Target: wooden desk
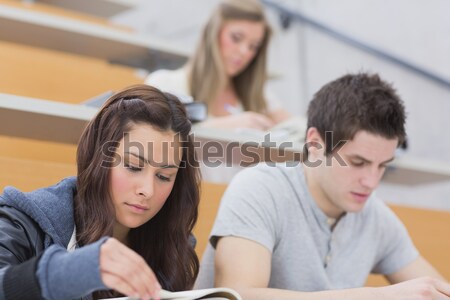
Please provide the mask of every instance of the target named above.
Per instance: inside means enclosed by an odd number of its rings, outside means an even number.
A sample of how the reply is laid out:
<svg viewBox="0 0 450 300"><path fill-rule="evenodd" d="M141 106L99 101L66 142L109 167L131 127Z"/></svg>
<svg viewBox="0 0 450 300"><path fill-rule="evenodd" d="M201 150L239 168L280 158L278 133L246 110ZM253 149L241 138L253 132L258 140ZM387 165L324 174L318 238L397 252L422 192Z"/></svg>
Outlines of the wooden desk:
<svg viewBox="0 0 450 300"><path fill-rule="evenodd" d="M14 113L21 117L15 117L11 120L9 126L4 128L4 133L0 129L0 134L68 143L76 143L86 123L95 113L94 109L85 107L71 106L71 108L63 109L63 104L53 103L36 99L28 99L20 98L20 101L0 101L0 113L6 117ZM274 143L268 148L264 141L250 140L252 156L247 154L241 146L247 138L244 134L241 138L239 133L223 130L207 128L194 128L195 140L200 142L197 146L198 157L203 162L208 161L203 154L212 152L218 154L213 160L229 164L231 171L239 170L239 164L244 161L247 166L249 162L256 163L261 161L297 163L302 143L294 143L287 147L282 147L280 143ZM392 172L388 169L383 180L396 183L395 178L399 178L403 184L411 185L450 179L450 168L449 164L426 161L402 156L392 164L395 168ZM34 131L28 131L20 127L20 122L26 122L27 119L31 120L30 113L36 118ZM35 108L40 100L46 107L45 111L29 111L27 101ZM224 178L220 183L227 183L232 178ZM70 113L71 110L75 111L86 112L85 114ZM51 112L51 118L46 118L46 111ZM229 145L232 145L231 151L227 151ZM217 151L217 146L223 151ZM265 154L271 154L268 159ZM230 177L235 173L229 172ZM65 104L66 108L71 105ZM48 123L53 125L44 126Z"/></svg>
<svg viewBox="0 0 450 300"><path fill-rule="evenodd" d="M80 3L80 0L74 1L66 1L68 2L61 1L41 0L34 2L19 0L0 0L0 4L33 12L43 13L86 22L126 31L131 32L130 28L112 23L107 19L103 17L85 13L81 10L72 10L67 8L73 7L79 7ZM90 6L100 5L103 3L108 3L101 0L96 0L92 1L89 1L92 5L93 1L95 4ZM62 4L60 6L56 5L58 1ZM88 0L83 1L88 2Z"/></svg>
<svg viewBox="0 0 450 300"><path fill-rule="evenodd" d="M118 90L130 85L144 82L144 78L138 75L134 68L111 64L104 60L51 50L27 46L8 42L0 41L0 60L2 64L0 71L0 93L4 93L42 99L71 103L79 103L110 90Z"/></svg>
<svg viewBox="0 0 450 300"><path fill-rule="evenodd" d="M71 164L39 161L20 159L5 157L0 157L0 191L3 191L5 186L14 186L24 191L30 191L55 184L65 177L76 175L76 168L75 164Z"/></svg>
<svg viewBox="0 0 450 300"><path fill-rule="evenodd" d="M106 26L83 21L78 19L64 17L38 11L33 11L0 3L0 40L71 53L98 58L109 61L150 70L163 66L177 67L182 65L186 60L189 54L165 41L151 36L134 33L134 34Z"/></svg>
<svg viewBox="0 0 450 300"><path fill-rule="evenodd" d="M137 74L135 69L118 65L114 65L102 60L83 56L0 41L0 59L2 63L0 70L0 93L7 93L12 95L0 97L0 102L6 104L0 110L0 156L71 163L75 161L75 145L87 121L95 114L96 110L91 108L73 107L61 108L64 104L54 102L54 107L44 111L48 107L43 104L32 105L33 99L26 103L22 103L16 95L76 104L103 93L109 90L119 90L132 84L143 83L143 78ZM30 107L40 108L40 112L30 116ZM17 108L16 113L22 114L22 118L11 112L11 105ZM60 143L44 142L50 140Z"/></svg>
<svg viewBox="0 0 450 300"><path fill-rule="evenodd" d="M232 130L198 127L194 129L196 136L204 144L213 142L218 145L223 149L231 148L234 152L224 151L219 160L223 162L231 163L236 166L242 162L251 162L255 163L260 161L283 162L299 161L301 158L301 153L303 149L303 142L296 141L285 144L281 141L277 141L271 140L272 144L271 148L264 147L264 137L254 135L243 132L237 132ZM388 167L382 180L389 183L407 185L411 186L450 180L450 165L446 162L427 160L417 157L412 157L406 154L396 158L392 164ZM250 148L251 155L246 154L240 146L234 147L228 147L234 145L244 145L247 144L253 144L258 146ZM231 178L225 178L219 183L228 183ZM198 156L203 160L203 155ZM203 149L202 153L208 152Z"/></svg>
<svg viewBox="0 0 450 300"><path fill-rule="evenodd" d="M400 206L389 205L406 226L413 241L420 252L447 280L450 280L450 212L412 208ZM388 284L387 280L383 276L377 275L371 275L368 280L367 285L372 286L382 286Z"/></svg>
<svg viewBox="0 0 450 300"><path fill-rule="evenodd" d="M39 2L55 6L62 7L67 9L101 17L108 18L127 10L137 5L138 1L136 0L94 0L75 0L77 1L69 0L36 0Z"/></svg>
<svg viewBox="0 0 450 300"><path fill-rule="evenodd" d="M0 157L16 159L30 160L44 163L44 162L68 164L75 165L76 161L76 145L45 141L41 141L37 140L0 135ZM6 172L3 168L0 172Z"/></svg>
<svg viewBox="0 0 450 300"><path fill-rule="evenodd" d="M198 220L194 229L194 234L197 239L196 251L200 259L208 243L208 238L216 217L218 209L220 204L220 200L226 188L226 185L210 183L203 181L201 187L201 195L199 209L199 215Z"/></svg>
<svg viewBox="0 0 450 300"><path fill-rule="evenodd" d="M52 141L71 144L77 144L80 137L88 121L92 119L97 113L97 109L83 105L78 105L47 101L4 94L0 94L0 119L2 124L0 127L0 134L4 135Z"/></svg>

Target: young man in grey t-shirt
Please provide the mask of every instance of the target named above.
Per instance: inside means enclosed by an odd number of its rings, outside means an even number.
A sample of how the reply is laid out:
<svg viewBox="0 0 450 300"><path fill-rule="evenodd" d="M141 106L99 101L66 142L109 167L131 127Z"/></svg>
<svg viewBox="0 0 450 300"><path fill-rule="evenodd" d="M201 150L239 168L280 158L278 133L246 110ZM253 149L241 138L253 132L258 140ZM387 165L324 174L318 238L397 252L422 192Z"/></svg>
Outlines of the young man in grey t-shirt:
<svg viewBox="0 0 450 300"><path fill-rule="evenodd" d="M235 177L224 195L198 277L196 288L206 288L214 285L232 287L238 290L246 300L287 299L450 299L450 286L442 277L416 250L404 226L388 207L373 194L385 170L386 164L393 160L395 150L405 139L405 114L403 104L392 87L375 75L360 74L344 76L324 86L314 97L309 106L304 161L301 165L261 165L243 171ZM370 272L384 274L393 285L380 288L362 288Z"/></svg>

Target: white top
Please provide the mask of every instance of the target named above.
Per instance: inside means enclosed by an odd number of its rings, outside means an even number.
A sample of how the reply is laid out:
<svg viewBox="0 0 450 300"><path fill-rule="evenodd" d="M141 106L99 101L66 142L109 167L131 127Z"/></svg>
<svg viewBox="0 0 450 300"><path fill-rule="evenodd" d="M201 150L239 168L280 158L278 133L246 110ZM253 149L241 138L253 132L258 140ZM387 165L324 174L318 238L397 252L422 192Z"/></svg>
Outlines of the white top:
<svg viewBox="0 0 450 300"><path fill-rule="evenodd" d="M70 240L68 244L67 249L69 252L74 251L77 247L76 232L76 228L75 226Z"/></svg>
<svg viewBox="0 0 450 300"><path fill-rule="evenodd" d="M146 78L145 83L153 86L166 92L172 93L179 97L181 101L185 103L194 101L190 95L187 77L187 70L186 66L176 70L166 70L164 69L158 70L152 73ZM267 110L272 111L282 108L281 104L275 96L266 87L264 91L266 100ZM242 105L238 104L240 105L232 108L237 112L241 112L244 111Z"/></svg>

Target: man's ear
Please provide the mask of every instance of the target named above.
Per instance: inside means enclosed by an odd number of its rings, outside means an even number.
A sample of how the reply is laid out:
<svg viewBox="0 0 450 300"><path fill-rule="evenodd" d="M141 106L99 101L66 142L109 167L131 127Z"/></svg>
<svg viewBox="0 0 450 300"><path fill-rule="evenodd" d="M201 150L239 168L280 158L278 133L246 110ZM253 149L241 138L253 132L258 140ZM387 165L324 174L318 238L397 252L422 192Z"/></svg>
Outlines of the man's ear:
<svg viewBox="0 0 450 300"><path fill-rule="evenodd" d="M306 141L309 155L316 155L320 152L323 154L325 151L325 144L317 128L313 127L309 127L307 131L306 136Z"/></svg>

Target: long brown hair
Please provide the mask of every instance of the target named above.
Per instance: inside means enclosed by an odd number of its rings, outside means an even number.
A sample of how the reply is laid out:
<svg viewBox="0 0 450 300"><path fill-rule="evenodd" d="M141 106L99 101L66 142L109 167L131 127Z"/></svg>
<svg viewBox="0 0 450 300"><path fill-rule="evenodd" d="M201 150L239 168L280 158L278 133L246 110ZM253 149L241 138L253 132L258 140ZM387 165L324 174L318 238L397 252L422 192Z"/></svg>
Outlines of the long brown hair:
<svg viewBox="0 0 450 300"><path fill-rule="evenodd" d="M262 22L265 27L265 34L258 51L253 59L245 69L239 74L232 78L232 82L244 109L248 111L254 111L262 113L266 112L266 103L264 95L264 86L267 78L266 67L267 48L271 33L270 27L265 17L263 8L258 0L223 0L212 14L204 29L195 53L188 63L188 81L190 89L190 93L194 99L208 103L215 100L220 90L224 89L227 79L226 71L221 58L218 39L220 31L226 21L235 20L244 20L258 22Z"/></svg>
<svg viewBox="0 0 450 300"><path fill-rule="evenodd" d="M77 232L77 240L80 246L94 242L106 235L112 236L115 216L110 194L109 174L112 166L115 148L124 135L134 124L148 124L161 131L171 130L179 134L183 151L181 164L172 190L163 207L151 220L139 227L130 230L128 237L129 247L142 256L153 270L164 289L175 291L192 288L199 269L199 262L190 239L191 233L197 219L198 212L200 175L190 134L191 126L183 106L176 97L147 85L136 85L123 90L110 97L84 131L80 139L77 152L78 175L77 182L77 194L74 201L75 221ZM115 294L111 292L96 292L93 298L114 296Z"/></svg>

